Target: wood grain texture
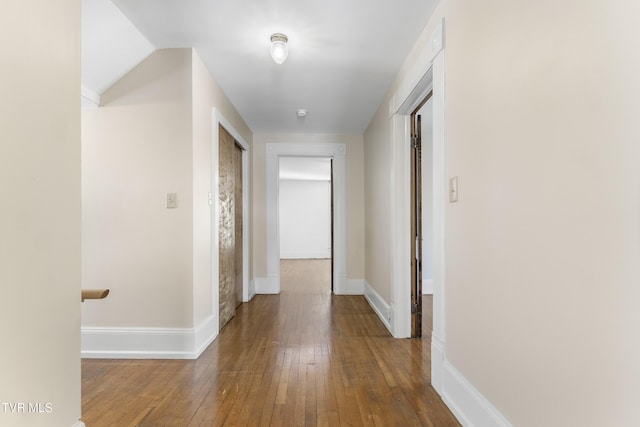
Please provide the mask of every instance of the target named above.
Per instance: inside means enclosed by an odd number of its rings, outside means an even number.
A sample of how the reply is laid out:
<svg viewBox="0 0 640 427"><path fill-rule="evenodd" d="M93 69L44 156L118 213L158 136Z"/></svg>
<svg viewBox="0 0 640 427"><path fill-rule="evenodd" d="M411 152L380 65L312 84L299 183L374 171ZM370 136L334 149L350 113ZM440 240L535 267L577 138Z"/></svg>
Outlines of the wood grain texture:
<svg viewBox="0 0 640 427"><path fill-rule="evenodd" d="M287 260L282 263L281 295L258 295L249 303L241 304L236 315L198 360L110 360L88 359L82 361L83 394L82 399L82 418L88 427L119 426L447 426L459 425L430 385L430 342L426 339L393 339L362 296L335 296L330 293L330 260Z"/></svg>
<svg viewBox="0 0 640 427"><path fill-rule="evenodd" d="M219 224L219 324L222 329L235 314L237 298L237 289L242 286L242 186L241 153L235 142L234 138L221 126L219 126L219 198L218 202Z"/></svg>

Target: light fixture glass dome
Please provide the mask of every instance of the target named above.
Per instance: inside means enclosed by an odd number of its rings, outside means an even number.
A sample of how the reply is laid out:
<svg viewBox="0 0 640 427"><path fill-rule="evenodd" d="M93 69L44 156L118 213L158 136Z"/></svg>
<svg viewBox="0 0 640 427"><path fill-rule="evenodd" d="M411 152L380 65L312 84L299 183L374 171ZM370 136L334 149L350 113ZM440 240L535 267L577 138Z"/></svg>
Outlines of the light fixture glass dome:
<svg viewBox="0 0 640 427"><path fill-rule="evenodd" d="M288 53L288 47L287 45L288 39L286 35L280 33L276 33L271 36L271 43L270 52L273 59L277 64L281 64L287 59Z"/></svg>

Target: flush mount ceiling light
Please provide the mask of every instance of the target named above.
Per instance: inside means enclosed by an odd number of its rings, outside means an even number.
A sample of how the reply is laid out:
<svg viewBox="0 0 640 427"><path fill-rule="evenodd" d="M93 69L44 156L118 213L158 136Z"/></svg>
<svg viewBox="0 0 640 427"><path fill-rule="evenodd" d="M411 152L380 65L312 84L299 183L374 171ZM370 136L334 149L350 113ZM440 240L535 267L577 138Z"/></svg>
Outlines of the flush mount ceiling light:
<svg viewBox="0 0 640 427"><path fill-rule="evenodd" d="M288 46L287 48L288 37L285 35L280 33L276 33L271 36L271 43L270 52L273 59L277 64L281 64L287 59L288 53Z"/></svg>

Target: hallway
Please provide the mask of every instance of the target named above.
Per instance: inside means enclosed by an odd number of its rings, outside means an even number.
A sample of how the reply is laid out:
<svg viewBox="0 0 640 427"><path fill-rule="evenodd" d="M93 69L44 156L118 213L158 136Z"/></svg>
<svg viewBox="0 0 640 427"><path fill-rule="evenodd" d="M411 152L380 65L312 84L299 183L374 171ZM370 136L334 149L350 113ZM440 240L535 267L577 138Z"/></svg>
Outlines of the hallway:
<svg viewBox="0 0 640 427"><path fill-rule="evenodd" d="M430 340L393 339L362 296L331 296L326 260L312 261L282 261L281 295L259 295L239 307L236 315L198 360L106 360L86 359L82 361L82 419L89 427L112 426L195 426L226 425L296 426L311 425L340 426L374 425L379 426L452 426L459 425L430 385Z"/></svg>

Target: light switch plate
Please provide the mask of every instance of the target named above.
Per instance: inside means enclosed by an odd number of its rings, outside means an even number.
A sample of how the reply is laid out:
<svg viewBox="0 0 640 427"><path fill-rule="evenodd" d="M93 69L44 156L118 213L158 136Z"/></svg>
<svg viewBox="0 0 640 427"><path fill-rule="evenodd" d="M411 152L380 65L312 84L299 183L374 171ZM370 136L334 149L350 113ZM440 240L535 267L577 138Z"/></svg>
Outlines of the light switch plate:
<svg viewBox="0 0 640 427"><path fill-rule="evenodd" d="M458 178L457 176L452 178L449 181L449 202L453 203L458 201Z"/></svg>
<svg viewBox="0 0 640 427"><path fill-rule="evenodd" d="M177 208L177 193L167 193L166 198L166 208Z"/></svg>

